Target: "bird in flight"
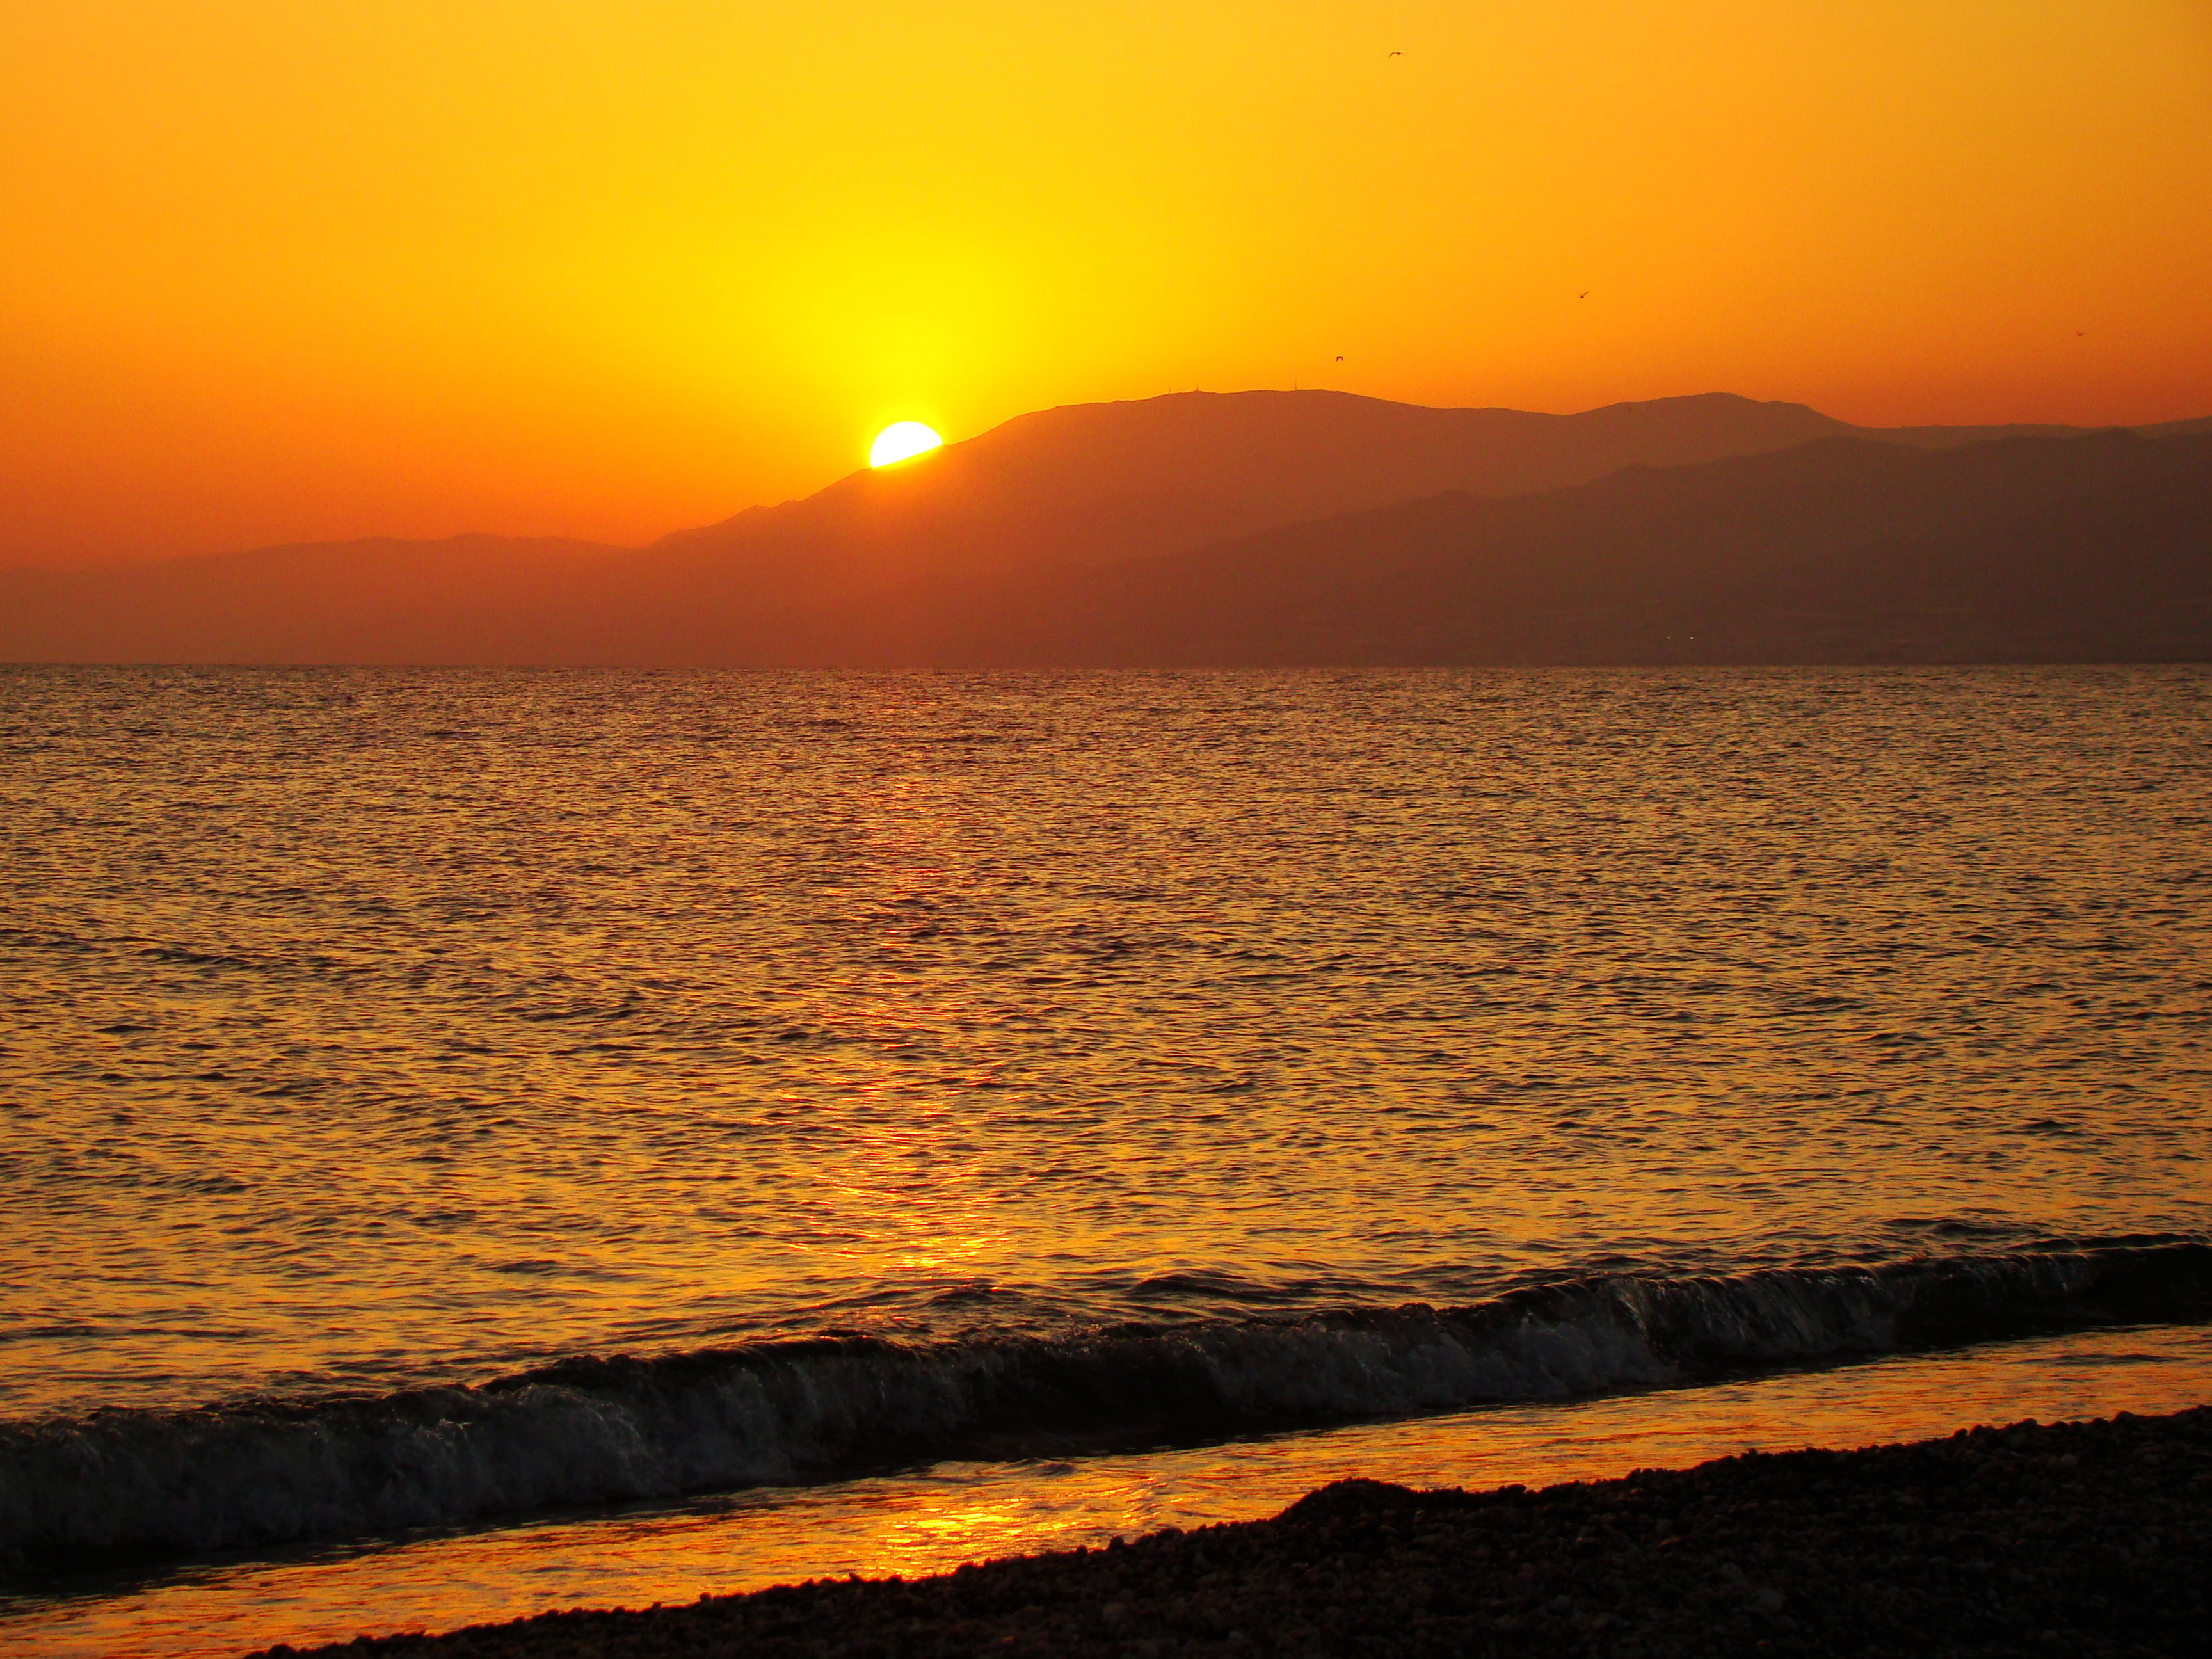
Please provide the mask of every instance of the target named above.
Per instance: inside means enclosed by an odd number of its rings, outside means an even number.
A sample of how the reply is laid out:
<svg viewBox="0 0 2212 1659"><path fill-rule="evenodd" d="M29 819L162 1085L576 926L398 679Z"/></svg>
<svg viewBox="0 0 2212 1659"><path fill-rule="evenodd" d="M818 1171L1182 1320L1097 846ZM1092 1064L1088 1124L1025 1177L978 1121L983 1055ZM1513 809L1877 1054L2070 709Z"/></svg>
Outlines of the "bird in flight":
<svg viewBox="0 0 2212 1659"><path fill-rule="evenodd" d="M1401 51L1393 51L1387 55L1391 58L1401 58L1405 54Z"/></svg>
<svg viewBox="0 0 2212 1659"><path fill-rule="evenodd" d="M1338 362L1341 362L1345 360L1342 355L1339 353L1336 356L1334 361Z"/></svg>
<svg viewBox="0 0 2212 1659"><path fill-rule="evenodd" d="M1589 295L1589 290L1580 291L1577 297L1580 299L1586 299Z"/></svg>

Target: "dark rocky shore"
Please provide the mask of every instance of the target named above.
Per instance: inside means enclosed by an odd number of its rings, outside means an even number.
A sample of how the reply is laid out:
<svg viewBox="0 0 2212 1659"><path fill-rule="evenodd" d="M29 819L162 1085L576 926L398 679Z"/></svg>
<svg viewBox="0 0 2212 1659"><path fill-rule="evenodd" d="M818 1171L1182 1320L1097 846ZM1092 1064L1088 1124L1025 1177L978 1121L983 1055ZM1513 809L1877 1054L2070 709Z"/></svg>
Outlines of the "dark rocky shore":
<svg viewBox="0 0 2212 1659"><path fill-rule="evenodd" d="M990 1564L929 1580L820 1582L643 1612L567 1613L441 1636L366 1639L319 1652L469 1659L641 1659L647 1656L821 1656L823 1659L922 1659L951 1655L1097 1655L1125 1659L1253 1656L1601 1655L1606 1656L2212 1654L2212 1407L2170 1417L1978 1430L1917 1445L1735 1457L1691 1469L1535 1491L1427 1492L1352 1480L1315 1492L1275 1519L1152 1536L1124 1547Z"/></svg>

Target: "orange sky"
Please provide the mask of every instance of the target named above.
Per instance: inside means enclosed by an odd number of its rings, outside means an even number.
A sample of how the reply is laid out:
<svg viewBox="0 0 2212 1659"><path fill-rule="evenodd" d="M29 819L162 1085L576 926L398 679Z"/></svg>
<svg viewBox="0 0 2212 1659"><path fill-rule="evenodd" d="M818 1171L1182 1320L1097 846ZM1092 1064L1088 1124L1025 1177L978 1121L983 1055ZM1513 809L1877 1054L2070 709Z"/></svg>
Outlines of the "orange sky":
<svg viewBox="0 0 2212 1659"><path fill-rule="evenodd" d="M1033 407L1185 388L1325 384L1411 401L1560 410L1714 388L1802 401L1861 422L2142 421L2212 413L2212 4L2204 0L1121 0L1112 5L806 0L8 0L0 32L0 562L44 563L368 534L568 533L629 542L814 489L860 464L877 427L916 416L958 438Z"/></svg>

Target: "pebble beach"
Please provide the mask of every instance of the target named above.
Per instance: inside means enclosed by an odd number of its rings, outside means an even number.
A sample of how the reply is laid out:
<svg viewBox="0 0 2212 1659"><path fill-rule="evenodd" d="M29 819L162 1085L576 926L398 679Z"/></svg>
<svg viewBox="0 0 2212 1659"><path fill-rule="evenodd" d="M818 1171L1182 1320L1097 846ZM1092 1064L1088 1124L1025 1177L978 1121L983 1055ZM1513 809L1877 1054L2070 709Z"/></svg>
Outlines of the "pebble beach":
<svg viewBox="0 0 2212 1659"><path fill-rule="evenodd" d="M1049 1654L1149 1659L1258 1655L1601 1655L1622 1659L1722 1655L2190 1655L2212 1652L2212 1407L2167 1416L1975 1429L1919 1443L1732 1457L1689 1468L1534 1490L1425 1491L1358 1480L1329 1485L1268 1520L1159 1534L1112 1547L973 1565L931 1578L822 1581L644 1610L569 1611L441 1635L399 1634L313 1650L419 1659L693 1659L738 1655L838 1659ZM295 1659L301 1650L279 1644L258 1659Z"/></svg>

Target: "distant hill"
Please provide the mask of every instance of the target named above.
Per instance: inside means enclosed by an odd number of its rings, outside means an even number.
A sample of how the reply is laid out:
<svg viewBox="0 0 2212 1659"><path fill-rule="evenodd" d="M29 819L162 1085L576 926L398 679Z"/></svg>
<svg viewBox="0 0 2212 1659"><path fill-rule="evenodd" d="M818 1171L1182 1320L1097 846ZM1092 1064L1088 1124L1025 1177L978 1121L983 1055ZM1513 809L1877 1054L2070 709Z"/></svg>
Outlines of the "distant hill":
<svg viewBox="0 0 2212 1659"><path fill-rule="evenodd" d="M1262 532L1204 550L1085 572L1040 573L931 595L884 619L878 655L949 662L1086 665L2212 660L2212 435L2157 439L2109 432L2084 437L2007 439L1930 453L1856 438L1824 439L1785 452L1680 468L1633 467L1577 489L1499 499L1455 493Z"/></svg>
<svg viewBox="0 0 2212 1659"><path fill-rule="evenodd" d="M1590 482L1629 465L1680 465L1783 449L1820 437L1856 434L1928 448L2004 436L2072 432L2062 427L1857 428L1801 405L1715 393L1612 405L1567 416L1501 409L1434 409L1327 391L1176 393L1140 401L1068 406L1026 415L895 469L858 471L811 496L665 538L648 550L643 567L687 594L710 574L753 599L866 594L888 586L1034 565L1081 567L1181 550L1260 530L1456 489L1502 496Z"/></svg>
<svg viewBox="0 0 2212 1659"><path fill-rule="evenodd" d="M1800 404L1759 403L1723 393L1620 404L1566 416L1496 409L1432 409L1330 392L1182 392L1137 402L1076 405L1032 413L891 470L858 471L812 496L663 538L650 551L799 582L902 583L918 574L967 574L1040 561L1088 565L1197 545L1231 535L1457 489L1504 495L1589 481L1631 463L1675 464L1776 449L1851 428Z"/></svg>
<svg viewBox="0 0 2212 1659"><path fill-rule="evenodd" d="M858 472L814 495L629 550L578 542L467 536L435 542L371 541L272 549L76 574L0 571L0 660L810 665L881 661L1127 659L1126 652L1305 652L1291 635L1164 619L1149 634L1132 612L1111 637L1064 608L1116 605L1150 581L1189 580L1194 618L1229 600L1193 573L1245 555L1214 552L1187 568L1159 562L1271 533L1336 536L1345 515L1435 498L1516 497L1592 483L1627 467L1669 468L1774 453L1842 437L1893 459L2022 434L2081 435L2056 428L1854 428L1805 407L1717 394L1621 404L1565 416L1500 410L1434 410L1327 392L1196 393L1040 411L890 470ZM1339 630L1326 649L1382 654L1445 651L1442 635L1363 642ZM1265 589L1250 595L1255 617L1273 614Z"/></svg>
<svg viewBox="0 0 2212 1659"><path fill-rule="evenodd" d="M466 535L428 542L387 538L274 547L69 574L0 569L0 659L23 661L222 663L516 663L593 660L594 624L631 550L577 540Z"/></svg>

